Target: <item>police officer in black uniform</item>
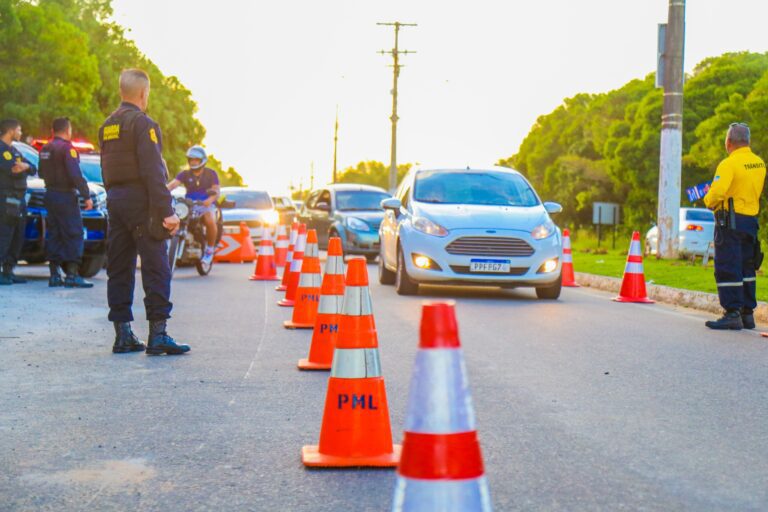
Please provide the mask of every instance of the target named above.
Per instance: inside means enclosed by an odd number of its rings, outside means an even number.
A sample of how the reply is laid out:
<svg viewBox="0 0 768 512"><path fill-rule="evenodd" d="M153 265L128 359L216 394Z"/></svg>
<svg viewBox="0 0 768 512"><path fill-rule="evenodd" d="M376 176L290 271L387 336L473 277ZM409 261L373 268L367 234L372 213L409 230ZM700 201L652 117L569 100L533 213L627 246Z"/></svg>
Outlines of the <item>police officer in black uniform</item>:
<svg viewBox="0 0 768 512"><path fill-rule="evenodd" d="M191 350L188 345L177 344L166 332L166 322L171 313L170 290L171 274L167 251L167 238L178 229L180 221L173 211L171 194L166 187L168 175L162 155L162 138L160 127L144 113L147 107L151 81L145 71L134 69L122 71L120 78L121 105L102 125L99 132L103 178L106 189L110 224L109 229L107 259L109 318L114 324L116 335L113 352L121 353L145 350L148 355L182 354ZM145 294L144 302L150 329L147 347L133 334L130 323L133 319L132 310L137 254L141 256L142 281Z"/></svg>
<svg viewBox="0 0 768 512"><path fill-rule="evenodd" d="M21 141L22 131L20 121L13 119L5 119L0 122L0 285L7 285L25 283L25 279L15 275L13 269L20 256L24 240L24 234L26 214L26 205L25 196L27 188L27 176L34 175L37 171L36 167L23 157L21 153L12 145L13 141Z"/></svg>
<svg viewBox="0 0 768 512"><path fill-rule="evenodd" d="M39 174L44 179L46 187L45 202L47 213L47 229L48 233L47 250L50 269L49 287L63 286L70 288L90 288L94 285L78 275L78 270L84 250L83 224L79 201L82 197L86 211L94 208L87 183L82 174L79 164L79 154L71 143L72 133L71 122L66 118L59 118L53 121L53 139L40 150ZM64 268L67 277L63 282L59 270L60 266Z"/></svg>

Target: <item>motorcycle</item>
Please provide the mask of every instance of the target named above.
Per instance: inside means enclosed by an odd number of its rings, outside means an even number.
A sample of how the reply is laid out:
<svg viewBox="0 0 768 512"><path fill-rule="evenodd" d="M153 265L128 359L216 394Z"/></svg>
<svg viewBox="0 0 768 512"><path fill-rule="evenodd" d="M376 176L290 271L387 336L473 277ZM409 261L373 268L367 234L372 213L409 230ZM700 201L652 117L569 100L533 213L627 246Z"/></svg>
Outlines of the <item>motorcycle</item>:
<svg viewBox="0 0 768 512"><path fill-rule="evenodd" d="M208 247L205 224L202 219L203 214L197 206L203 205L203 201L195 201L181 197L174 199L174 210L180 221L179 229L172 237L169 242L168 257L172 274L177 266L189 266L194 265L199 275L204 276L209 274L213 265L213 261L207 263L203 261L203 256ZM223 229L223 223L221 211L217 208L216 215L218 233L216 246L220 240Z"/></svg>

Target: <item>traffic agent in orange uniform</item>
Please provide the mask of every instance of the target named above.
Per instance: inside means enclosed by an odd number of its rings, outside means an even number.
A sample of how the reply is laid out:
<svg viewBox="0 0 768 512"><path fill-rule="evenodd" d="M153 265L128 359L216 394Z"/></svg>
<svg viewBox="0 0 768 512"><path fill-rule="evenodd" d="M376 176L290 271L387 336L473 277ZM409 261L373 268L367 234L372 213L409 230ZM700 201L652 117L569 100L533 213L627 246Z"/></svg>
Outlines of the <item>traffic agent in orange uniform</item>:
<svg viewBox="0 0 768 512"><path fill-rule="evenodd" d="M762 255L758 238L758 224L759 202L766 175L766 166L763 160L750 150L750 131L748 126L742 123L734 123L729 128L726 140L726 149L729 155L718 167L709 192L703 199L707 207L715 211L716 220L715 235L715 274L720 302L726 313L720 320L706 322L708 328L738 330L743 328L754 329L753 311L756 306L756 271L762 261Z"/></svg>

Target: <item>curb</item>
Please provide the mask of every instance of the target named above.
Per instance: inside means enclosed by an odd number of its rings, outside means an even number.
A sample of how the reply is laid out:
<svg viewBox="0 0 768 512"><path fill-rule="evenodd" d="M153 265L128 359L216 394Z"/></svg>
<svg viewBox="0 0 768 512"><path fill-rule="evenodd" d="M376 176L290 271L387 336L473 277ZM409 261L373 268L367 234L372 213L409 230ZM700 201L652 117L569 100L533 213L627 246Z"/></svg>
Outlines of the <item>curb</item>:
<svg viewBox="0 0 768 512"><path fill-rule="evenodd" d="M662 303L695 309L714 314L722 314L723 310L716 294L687 290L652 284L646 284L649 298ZM610 292L618 293L621 287L622 279L612 277L576 272L577 282L582 286ZM754 312L755 322L768 323L768 304L760 302Z"/></svg>

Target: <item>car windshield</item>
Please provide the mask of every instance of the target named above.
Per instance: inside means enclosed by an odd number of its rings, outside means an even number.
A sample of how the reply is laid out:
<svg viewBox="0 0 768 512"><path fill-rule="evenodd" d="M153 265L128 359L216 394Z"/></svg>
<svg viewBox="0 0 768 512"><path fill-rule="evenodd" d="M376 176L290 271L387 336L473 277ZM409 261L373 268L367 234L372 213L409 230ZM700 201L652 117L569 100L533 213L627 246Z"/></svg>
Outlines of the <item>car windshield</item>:
<svg viewBox="0 0 768 512"><path fill-rule="evenodd" d="M81 155L80 166L83 175L86 181L101 184L103 183L100 159L98 156L89 156Z"/></svg>
<svg viewBox="0 0 768 512"><path fill-rule="evenodd" d="M714 216L713 212L706 210L688 210L686 213L686 221L710 222L714 222Z"/></svg>
<svg viewBox="0 0 768 512"><path fill-rule="evenodd" d="M262 210L271 209L273 206L270 196L265 192L259 191L249 191L245 190L229 191L225 189L223 193L228 201L233 201L235 204L234 208L240 208Z"/></svg>
<svg viewBox="0 0 768 512"><path fill-rule="evenodd" d="M369 210L382 210L381 201L392 196L384 192L360 190L356 191L336 191L336 209L342 211Z"/></svg>
<svg viewBox="0 0 768 512"><path fill-rule="evenodd" d="M495 172L423 171L416 175L413 197L415 201L427 203L444 204L460 204L529 207L538 205L539 201L536 195L528 183L520 175L504 172Z"/></svg>

